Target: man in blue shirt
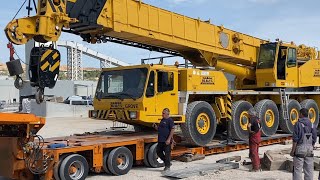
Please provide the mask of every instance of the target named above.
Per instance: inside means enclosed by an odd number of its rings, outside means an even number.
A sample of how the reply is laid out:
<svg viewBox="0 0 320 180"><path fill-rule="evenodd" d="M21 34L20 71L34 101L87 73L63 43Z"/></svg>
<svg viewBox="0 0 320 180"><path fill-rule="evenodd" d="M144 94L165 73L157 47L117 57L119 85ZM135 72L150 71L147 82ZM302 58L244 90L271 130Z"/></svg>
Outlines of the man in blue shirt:
<svg viewBox="0 0 320 180"><path fill-rule="evenodd" d="M313 125L308 117L308 110L304 108L300 110L300 117L298 121L294 126L294 130L292 140L293 138L293 144L292 149L290 154L293 158L293 180L301 180L302 178L302 170L303 168L304 175L304 179L307 180L313 180L314 163L313 160L313 149L316 142L317 136L317 132L316 127L313 127Z"/></svg>
<svg viewBox="0 0 320 180"><path fill-rule="evenodd" d="M153 126L158 132L158 137L157 154L162 161L164 161L165 165L164 171L166 171L170 170L171 162L170 164L171 158L171 144L173 139L174 131L174 121L169 117L170 115L170 110L167 108L165 108L162 113L162 120L161 120L159 125L154 124Z"/></svg>

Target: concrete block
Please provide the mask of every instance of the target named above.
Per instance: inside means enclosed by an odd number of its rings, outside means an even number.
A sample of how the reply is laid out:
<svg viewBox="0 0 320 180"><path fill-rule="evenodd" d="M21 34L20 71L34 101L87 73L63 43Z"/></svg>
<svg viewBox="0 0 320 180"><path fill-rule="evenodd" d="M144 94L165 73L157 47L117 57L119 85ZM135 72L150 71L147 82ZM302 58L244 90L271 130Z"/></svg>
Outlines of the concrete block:
<svg viewBox="0 0 320 180"><path fill-rule="evenodd" d="M314 157L314 170L319 171L320 171L320 158L318 157Z"/></svg>
<svg viewBox="0 0 320 180"><path fill-rule="evenodd" d="M285 170L286 168L286 164L287 158L283 155L281 151L266 151L262 160L262 165L265 169L270 171L279 170Z"/></svg>
<svg viewBox="0 0 320 180"><path fill-rule="evenodd" d="M293 159L288 159L286 162L286 170L289 172L293 172Z"/></svg>
<svg viewBox="0 0 320 180"><path fill-rule="evenodd" d="M193 154L187 154L176 158L176 160L184 162L190 162L198 160L203 160L205 157L205 155L199 154L191 155Z"/></svg>

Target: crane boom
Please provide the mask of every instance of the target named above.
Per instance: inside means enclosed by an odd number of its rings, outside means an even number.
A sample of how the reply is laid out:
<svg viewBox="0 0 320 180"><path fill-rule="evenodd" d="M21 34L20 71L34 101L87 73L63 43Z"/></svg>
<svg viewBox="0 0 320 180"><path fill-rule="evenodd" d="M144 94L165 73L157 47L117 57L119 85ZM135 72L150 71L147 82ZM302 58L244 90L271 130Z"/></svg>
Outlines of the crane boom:
<svg viewBox="0 0 320 180"><path fill-rule="evenodd" d="M38 41L55 41L59 38L62 28L69 28L68 32L81 35L87 41L94 43L97 41L112 40L120 43L131 42L138 43L147 46L151 46L153 50L164 49L170 52L176 52L198 66L214 66L217 60L233 61L250 66L255 65L260 44L266 41L248 35L206 22L181 15L165 10L134 0L120 0L86 1L74 0L66 1L47 0L45 5L39 1L38 8L40 10L36 16L15 20L8 25L6 29L8 38L17 44L21 44L26 43L27 39L34 38ZM16 41L19 37L11 35L12 28L24 37L20 41Z"/></svg>
<svg viewBox="0 0 320 180"><path fill-rule="evenodd" d="M38 0L38 12L36 16L17 19L10 22L5 29L8 40L16 44L25 44L28 40L32 38L39 42L57 41L63 31L75 34L80 36L86 41L90 43L105 42L109 41L151 50L175 55L179 55L190 61L193 65L205 67L211 66L217 69L222 69L226 72L236 75L241 81L245 79L252 80L251 84L256 80L255 69L261 44L269 43L268 41L225 28L221 26L210 24L210 21L203 21L182 15L149 5L137 0L101 0L97 1L83 0ZM316 52L314 48L307 47L303 45L297 47L293 43L285 45L297 49L297 59L302 61L303 63L311 59L316 59Z"/></svg>

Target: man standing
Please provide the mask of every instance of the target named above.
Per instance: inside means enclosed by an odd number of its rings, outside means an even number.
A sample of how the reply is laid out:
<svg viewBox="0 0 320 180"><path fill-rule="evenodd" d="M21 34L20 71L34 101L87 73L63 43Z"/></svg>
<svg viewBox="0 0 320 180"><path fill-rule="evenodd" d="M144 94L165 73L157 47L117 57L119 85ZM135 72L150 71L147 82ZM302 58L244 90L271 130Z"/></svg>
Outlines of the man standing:
<svg viewBox="0 0 320 180"><path fill-rule="evenodd" d="M292 149L290 154L293 158L293 180L302 180L302 168L304 172L304 179L307 180L313 180L313 175L314 167L313 162L313 150L317 137L317 132L316 128L313 127L313 125L308 117L308 110L304 108L300 110L300 117L298 121L294 126L293 139L293 144Z"/></svg>
<svg viewBox="0 0 320 180"><path fill-rule="evenodd" d="M247 128L249 133L249 156L252 162L252 172L256 172L261 171L260 165L259 150L259 146L261 139L261 127L260 122L257 116L257 114L254 108L250 108L252 109L249 109L248 113L250 117L250 121Z"/></svg>
<svg viewBox="0 0 320 180"><path fill-rule="evenodd" d="M167 108L165 108L162 113L162 117L163 117L158 126L155 123L153 126L158 132L158 137L157 154L162 161L164 161L165 165L164 171L168 171L170 170L171 162L170 164L171 158L171 144L173 139L174 131L174 121L169 117L170 115L170 110Z"/></svg>

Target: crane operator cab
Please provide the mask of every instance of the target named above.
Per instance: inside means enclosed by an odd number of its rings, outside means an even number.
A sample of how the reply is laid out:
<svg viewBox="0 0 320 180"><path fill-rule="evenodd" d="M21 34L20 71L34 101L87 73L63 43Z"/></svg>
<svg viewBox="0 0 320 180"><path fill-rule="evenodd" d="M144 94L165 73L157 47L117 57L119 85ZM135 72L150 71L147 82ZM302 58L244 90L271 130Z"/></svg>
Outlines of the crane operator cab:
<svg viewBox="0 0 320 180"><path fill-rule="evenodd" d="M290 88L298 87L298 76L297 55L297 51L295 46L290 44L284 44L280 42L273 43L261 44L259 56L257 62L257 67L256 73L257 81L257 85L259 88L272 87L292 87Z"/></svg>
<svg viewBox="0 0 320 180"><path fill-rule="evenodd" d="M100 76L97 88L94 103L94 110L89 112L89 117L94 119L109 120L113 120L123 122L130 124L150 125L150 123L156 123L161 117L162 110L167 107L170 108L172 115L178 115L178 69L174 67L167 67L163 65L137 65L139 66L124 67L120 67L104 69ZM181 117L176 117L181 120Z"/></svg>

